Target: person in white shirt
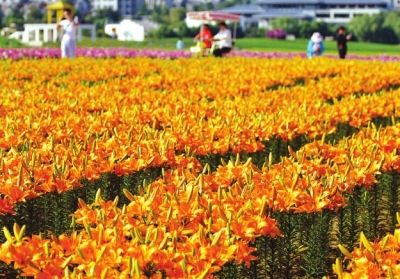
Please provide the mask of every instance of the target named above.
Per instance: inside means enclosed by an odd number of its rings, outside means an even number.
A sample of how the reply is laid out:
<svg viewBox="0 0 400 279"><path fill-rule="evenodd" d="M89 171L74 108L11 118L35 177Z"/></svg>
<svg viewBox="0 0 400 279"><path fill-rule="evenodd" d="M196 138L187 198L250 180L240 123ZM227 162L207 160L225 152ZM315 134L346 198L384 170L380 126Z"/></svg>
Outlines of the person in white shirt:
<svg viewBox="0 0 400 279"><path fill-rule="evenodd" d="M74 58L75 56L76 42L76 28L78 25L78 19L77 15L72 21L71 9L65 9L64 11L64 15L65 19L57 23L57 27L58 29L62 28L63 32L63 36L61 42L61 54L62 58L68 57L70 58Z"/></svg>
<svg viewBox="0 0 400 279"><path fill-rule="evenodd" d="M213 51L213 53L215 57L222 57L222 55L230 52L232 48L232 37L231 32L228 28L226 23L225 22L221 22L219 23L220 31L214 36L213 41L216 41L218 45L218 48Z"/></svg>

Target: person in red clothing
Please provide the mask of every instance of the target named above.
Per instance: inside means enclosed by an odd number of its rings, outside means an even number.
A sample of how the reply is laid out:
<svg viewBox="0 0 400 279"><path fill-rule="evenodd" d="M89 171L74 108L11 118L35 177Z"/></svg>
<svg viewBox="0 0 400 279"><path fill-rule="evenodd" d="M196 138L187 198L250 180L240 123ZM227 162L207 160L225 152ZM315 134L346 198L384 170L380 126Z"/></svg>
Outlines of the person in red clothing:
<svg viewBox="0 0 400 279"><path fill-rule="evenodd" d="M204 24L199 34L198 33L194 39L196 41L200 39L200 40L204 42L206 48L209 49L211 48L212 44L213 34L212 36L211 30L208 24Z"/></svg>

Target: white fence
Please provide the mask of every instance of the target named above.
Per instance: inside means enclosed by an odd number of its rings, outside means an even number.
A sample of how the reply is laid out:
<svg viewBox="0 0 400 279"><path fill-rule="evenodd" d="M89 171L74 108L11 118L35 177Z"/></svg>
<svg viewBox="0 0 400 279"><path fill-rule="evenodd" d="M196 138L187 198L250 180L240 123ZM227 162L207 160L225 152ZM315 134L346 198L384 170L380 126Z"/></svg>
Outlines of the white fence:
<svg viewBox="0 0 400 279"><path fill-rule="evenodd" d="M22 36L21 42L28 44L32 42L38 43L43 42L49 42L53 41L54 42L60 39L60 34L56 24L24 24L24 30ZM91 24L79 24L77 27L77 40L80 41L82 40L82 30L91 30L91 37L92 41L96 41L96 32L95 25ZM17 35L20 36L20 34Z"/></svg>

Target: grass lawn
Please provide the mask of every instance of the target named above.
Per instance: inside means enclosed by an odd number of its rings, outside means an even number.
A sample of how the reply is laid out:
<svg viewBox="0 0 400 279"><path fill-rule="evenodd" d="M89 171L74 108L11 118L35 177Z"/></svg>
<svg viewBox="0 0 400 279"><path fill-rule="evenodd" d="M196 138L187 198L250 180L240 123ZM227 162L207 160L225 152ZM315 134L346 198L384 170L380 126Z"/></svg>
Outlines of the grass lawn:
<svg viewBox="0 0 400 279"><path fill-rule="evenodd" d="M240 48L248 50L278 51L289 52L295 51L298 52L305 52L308 43L308 39L297 39L293 41L277 40L257 38L249 38L247 39L241 39L237 41L237 44ZM381 54L383 53L395 55L400 55L400 45L390 45L370 43L354 42L348 42L348 52L353 54L366 55ZM337 53L336 41L326 41L325 44L326 49L326 53Z"/></svg>
<svg viewBox="0 0 400 279"><path fill-rule="evenodd" d="M295 52L305 52L308 41L307 39L297 39L293 41L277 40L262 38L245 38L236 40L236 46L243 50L266 51ZM119 41L108 38L98 38L94 43L88 38L84 37L82 42L78 42L78 46L87 47L117 47L140 48L148 48L175 49L177 38L172 38L148 40L141 42L127 42ZM390 45L370 43L353 42L349 42L348 46L350 54L369 55L374 55L386 53L392 55L400 55L400 45ZM326 53L336 54L337 52L335 40L329 42L325 42L326 49ZM184 42L187 49L194 44L191 38L185 38ZM60 45L56 43L48 43L44 46L50 46L57 47Z"/></svg>
<svg viewBox="0 0 400 279"><path fill-rule="evenodd" d="M22 47L22 45L19 41L14 39L10 39L0 36L0 48L18 48Z"/></svg>

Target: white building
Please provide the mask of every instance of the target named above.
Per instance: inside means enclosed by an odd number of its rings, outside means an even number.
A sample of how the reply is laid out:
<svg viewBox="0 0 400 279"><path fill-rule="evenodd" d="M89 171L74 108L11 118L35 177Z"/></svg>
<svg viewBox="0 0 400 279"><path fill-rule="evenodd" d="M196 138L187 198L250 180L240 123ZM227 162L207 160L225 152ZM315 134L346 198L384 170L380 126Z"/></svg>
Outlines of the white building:
<svg viewBox="0 0 400 279"><path fill-rule="evenodd" d="M41 24L24 24L24 31L17 31L11 34L9 37L10 38L16 39L27 45L34 46L42 46L46 42L53 42L61 40L60 34L60 30L57 28L57 24ZM79 24L77 28L77 41L82 41L82 36L83 30L89 30L91 33L91 37L92 41L96 41L96 32L95 25L91 24Z"/></svg>
<svg viewBox="0 0 400 279"><path fill-rule="evenodd" d="M111 9L115 11L119 11L123 17L127 18L132 16L136 14L141 8L144 4L144 0L91 0L91 3L93 10L107 9Z"/></svg>
<svg viewBox="0 0 400 279"><path fill-rule="evenodd" d="M120 23L114 24L106 24L105 27L105 33L110 36L112 36L116 33L116 38L121 41L143 41L145 38L145 27L131 20L125 19L126 20L122 20Z"/></svg>
<svg viewBox="0 0 400 279"><path fill-rule="evenodd" d="M91 1L92 9L94 10L111 9L115 11L119 10L118 9L118 0L93 0Z"/></svg>
<svg viewBox="0 0 400 279"><path fill-rule="evenodd" d="M118 9L121 14L125 17L127 17L135 15L141 9L144 4L144 0L118 0Z"/></svg>
<svg viewBox="0 0 400 279"><path fill-rule="evenodd" d="M11 10L12 8L16 8L18 5L20 1L18 0L0 0L0 9L6 14L8 14Z"/></svg>
<svg viewBox="0 0 400 279"><path fill-rule="evenodd" d="M4 7L16 5L20 3L20 1L18 0L0 0L0 5Z"/></svg>
<svg viewBox="0 0 400 279"><path fill-rule="evenodd" d="M75 8L81 12L82 14L86 14L90 12L91 8L89 1L85 0L76 0L74 4Z"/></svg>
<svg viewBox="0 0 400 279"><path fill-rule="evenodd" d="M366 14L371 15L390 10L391 4L384 0L258 0L255 5L243 5L235 6L220 10L222 12L238 14L242 15L243 19L241 23L243 27L251 25L257 25L260 27L268 27L270 22L276 18L284 16L299 19L307 19L324 21L328 23L344 24L349 22L353 18L357 16Z"/></svg>

